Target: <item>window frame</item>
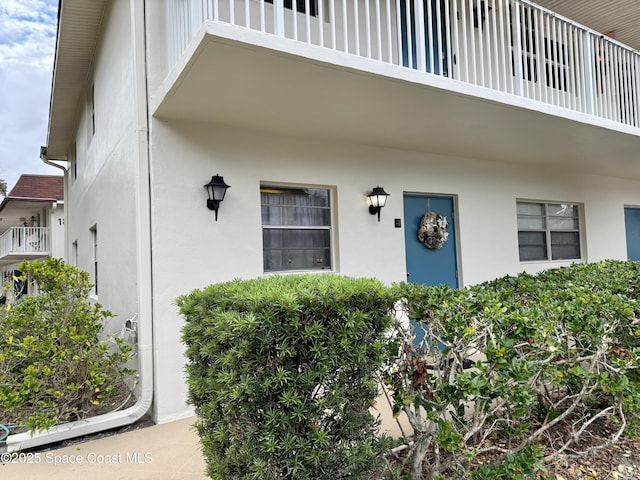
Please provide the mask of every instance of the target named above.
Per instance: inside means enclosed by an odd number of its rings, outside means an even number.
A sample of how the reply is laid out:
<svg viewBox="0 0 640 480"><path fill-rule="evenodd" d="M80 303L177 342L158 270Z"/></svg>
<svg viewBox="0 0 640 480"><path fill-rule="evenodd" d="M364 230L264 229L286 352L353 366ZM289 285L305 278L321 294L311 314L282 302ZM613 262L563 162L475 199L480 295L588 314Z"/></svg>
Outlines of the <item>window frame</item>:
<svg viewBox="0 0 640 480"><path fill-rule="evenodd" d="M89 127L89 144L94 137L96 132L95 103L95 86L93 82L90 87L88 103L89 109L88 121Z"/></svg>
<svg viewBox="0 0 640 480"><path fill-rule="evenodd" d="M70 177L73 183L77 180L77 150L76 143L73 143L73 144L70 149L69 154L70 166L69 170L71 171L71 173Z"/></svg>
<svg viewBox="0 0 640 480"><path fill-rule="evenodd" d="M546 87L563 92L570 93L575 90L575 86L571 83L571 65L569 59L569 47L563 43L562 38L551 38L550 34L543 25L539 25L538 17L532 14L532 6L515 7L523 9L519 12L520 26L521 49L519 59L516 40L518 36L516 18L517 13L510 7L510 25L509 34L511 49L511 55L512 77L517 75L516 61L520 61L521 75L523 80L536 83L540 81L538 73L538 61L544 65L541 69L545 82ZM542 33L539 33L541 27Z"/></svg>
<svg viewBox="0 0 640 480"><path fill-rule="evenodd" d="M583 205L577 202L555 201L549 201L522 199L516 199L516 226L518 237L518 254L520 263L553 262L580 262L584 260L584 216ZM532 259L522 260L520 234L522 232L544 232L544 236L545 240L544 247L546 251L546 258ZM578 243L578 256L569 258L554 258L553 251L553 247L559 245L552 242L552 232L571 233L577 233ZM564 217L550 214L549 209L550 205L566 205L574 207L576 213L574 217ZM549 221L554 218L575 218L577 224L577 228L570 229L562 228L552 228ZM543 206L543 215L526 215L518 213L518 206L521 204L531 204ZM544 228L521 228L519 224L520 218L540 218L544 220Z"/></svg>
<svg viewBox="0 0 640 480"><path fill-rule="evenodd" d="M71 265L78 267L78 241L74 240L71 245L71 258L73 262L73 264Z"/></svg>
<svg viewBox="0 0 640 480"><path fill-rule="evenodd" d="M91 238L91 242L93 270L93 281L94 285L93 289L93 293L96 297L98 294L98 287L99 269L98 246L98 231L97 224L94 224L90 229Z"/></svg>
<svg viewBox="0 0 640 480"><path fill-rule="evenodd" d="M327 273L337 271L336 265L335 230L337 223L335 218L336 212L334 205L336 194L335 187L325 185L297 184L281 182L265 181L261 181L259 185L260 203L261 212L263 207L262 198L263 189L276 189L291 190L295 189L304 190L302 189L325 190L328 194L328 205L326 208L329 213L329 225L265 225L263 221L261 213L261 220L262 262L263 274L267 275L301 273ZM329 234L329 238L328 247L329 251L328 255L330 263L329 267L293 269L269 270L265 268L265 252L264 233L265 229L278 230L293 230L297 231L310 230L326 230Z"/></svg>
<svg viewBox="0 0 640 480"><path fill-rule="evenodd" d="M306 7L306 1L308 0L283 0L285 10L290 10L307 16ZM309 9L310 11L308 15L312 17L318 17L319 7L318 3L325 0L309 0ZM263 0L269 4L274 4L274 0ZM293 6L295 1L296 7L294 10Z"/></svg>

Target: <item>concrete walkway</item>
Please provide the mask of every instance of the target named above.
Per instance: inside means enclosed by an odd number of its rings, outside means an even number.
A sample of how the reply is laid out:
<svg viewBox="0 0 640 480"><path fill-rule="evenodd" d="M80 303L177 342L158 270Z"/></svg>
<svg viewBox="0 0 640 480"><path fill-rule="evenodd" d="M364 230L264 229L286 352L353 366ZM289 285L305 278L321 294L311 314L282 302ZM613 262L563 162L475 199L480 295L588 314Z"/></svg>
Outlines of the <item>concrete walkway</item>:
<svg viewBox="0 0 640 480"><path fill-rule="evenodd" d="M165 424L152 426L76 444L55 450L22 453L17 459L14 453L11 459L5 458L11 454L0 454L0 479L15 480L165 480L206 480L204 459L201 453L197 434L191 427L196 418L194 417Z"/></svg>

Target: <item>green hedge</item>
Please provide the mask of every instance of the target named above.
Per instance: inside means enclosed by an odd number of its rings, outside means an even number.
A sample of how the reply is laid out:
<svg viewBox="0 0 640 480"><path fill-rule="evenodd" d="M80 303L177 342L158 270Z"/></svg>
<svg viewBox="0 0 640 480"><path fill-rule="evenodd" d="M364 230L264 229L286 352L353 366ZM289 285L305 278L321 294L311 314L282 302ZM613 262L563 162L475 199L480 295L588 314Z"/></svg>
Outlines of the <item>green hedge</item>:
<svg viewBox="0 0 640 480"><path fill-rule="evenodd" d="M57 424L90 417L120 408L132 396L127 382L135 372L125 367L132 357L131 347L115 337L110 344L102 340L104 321L114 315L87 299L92 287L88 274L57 259L49 259L41 262L22 262L18 268L23 274L23 279L39 286L40 294L22 296L15 304L6 304L0 317L0 423L24 425L31 430L40 430Z"/></svg>
<svg viewBox="0 0 640 480"><path fill-rule="evenodd" d="M617 439L623 432L634 433L640 420L640 266L633 262L608 261L549 270L536 275L523 274L504 278L459 290L409 285L399 286L399 295L406 298L409 315L424 332L424 341L416 346L410 334L405 337L388 379L394 394L396 413L406 413L416 431L407 468L416 480L422 478L535 478L542 473L544 464L558 459L561 453L583 453Z"/></svg>
<svg viewBox="0 0 640 480"><path fill-rule="evenodd" d="M387 358L384 337L391 324L390 312L394 302L393 292L375 280L347 278L330 274L276 276L245 281L237 280L195 291L178 299L180 310L186 319L182 335L187 347L189 397L199 417L197 425L210 477L216 479L358 479L381 478L383 441L375 436L376 422L369 410L377 394L376 375Z"/></svg>
<svg viewBox="0 0 640 480"><path fill-rule="evenodd" d="M189 395L200 418L197 425L212 479L268 479L414 478L470 478L474 480L544 478L545 466L567 453L580 454L616 441L624 433L635 433L640 422L640 264L632 262L607 261L503 278L460 290L407 284L385 287L375 280L345 278L335 275L277 276L215 285L177 299L186 321L182 336L187 346ZM368 411L376 395L376 378L382 372L393 395L395 412L408 418L416 433L395 467L383 473L385 440L375 439L376 422ZM384 335L393 323L388 312L404 303L405 311L424 334L424 340L416 346L415 331L397 327L397 337Z"/></svg>

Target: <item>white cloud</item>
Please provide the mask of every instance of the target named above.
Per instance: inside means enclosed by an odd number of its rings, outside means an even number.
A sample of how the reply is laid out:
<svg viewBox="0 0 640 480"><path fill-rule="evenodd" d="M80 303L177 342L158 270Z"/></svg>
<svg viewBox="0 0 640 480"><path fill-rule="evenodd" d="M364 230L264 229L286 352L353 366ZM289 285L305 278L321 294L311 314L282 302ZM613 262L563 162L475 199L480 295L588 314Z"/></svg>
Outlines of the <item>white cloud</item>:
<svg viewBox="0 0 640 480"><path fill-rule="evenodd" d="M57 20L58 0L0 0L0 178L4 178L11 188L21 173L42 173L59 174L59 171L42 163L39 158L39 146L46 142L46 132L48 120L48 111Z"/></svg>
<svg viewBox="0 0 640 480"><path fill-rule="evenodd" d="M0 6L0 65L4 68L13 64L30 64L43 67L50 65L53 54L57 19L57 6L55 1L33 0L5 0Z"/></svg>

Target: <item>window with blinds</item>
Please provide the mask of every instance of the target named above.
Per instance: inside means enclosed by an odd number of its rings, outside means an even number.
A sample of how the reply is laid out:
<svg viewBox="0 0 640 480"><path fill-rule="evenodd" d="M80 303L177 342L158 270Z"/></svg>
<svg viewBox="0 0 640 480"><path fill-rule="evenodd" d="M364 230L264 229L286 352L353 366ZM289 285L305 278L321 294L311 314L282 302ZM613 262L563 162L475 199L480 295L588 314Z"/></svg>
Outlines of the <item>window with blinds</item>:
<svg viewBox="0 0 640 480"><path fill-rule="evenodd" d="M519 252L520 261L545 261L581 259L581 240L579 205L573 204L544 203L517 201L517 213Z"/></svg>
<svg viewBox="0 0 640 480"><path fill-rule="evenodd" d="M263 240L263 264L265 272L332 270L331 241L331 206L329 189L288 187L261 185L261 205Z"/></svg>

